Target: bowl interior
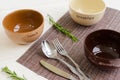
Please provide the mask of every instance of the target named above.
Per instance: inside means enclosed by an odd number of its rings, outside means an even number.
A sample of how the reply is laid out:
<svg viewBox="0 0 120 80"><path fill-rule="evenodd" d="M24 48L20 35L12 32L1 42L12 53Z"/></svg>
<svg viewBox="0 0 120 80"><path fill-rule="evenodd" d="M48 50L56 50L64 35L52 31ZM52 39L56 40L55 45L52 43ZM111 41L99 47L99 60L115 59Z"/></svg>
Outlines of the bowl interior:
<svg viewBox="0 0 120 80"><path fill-rule="evenodd" d="M101 0L71 0L70 5L71 8L76 11L82 13L88 13L88 14L100 12L104 10L105 8L105 3Z"/></svg>
<svg viewBox="0 0 120 80"><path fill-rule="evenodd" d="M96 56L100 58L107 59L119 59L120 57L120 33L110 30L98 30L100 31L96 31L88 35L85 41L86 48L90 51L90 54Z"/></svg>
<svg viewBox="0 0 120 80"><path fill-rule="evenodd" d="M9 30L15 32L26 32L31 31L39 27L43 22L43 17L39 12L31 10L20 10L16 11L12 13L11 13L4 18L3 23L4 27Z"/></svg>

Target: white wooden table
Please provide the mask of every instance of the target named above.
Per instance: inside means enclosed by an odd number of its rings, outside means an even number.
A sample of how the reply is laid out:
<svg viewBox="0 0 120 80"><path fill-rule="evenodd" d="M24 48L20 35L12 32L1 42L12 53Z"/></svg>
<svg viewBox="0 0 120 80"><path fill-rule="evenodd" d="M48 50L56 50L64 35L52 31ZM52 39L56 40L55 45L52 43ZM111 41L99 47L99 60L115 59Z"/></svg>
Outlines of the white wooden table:
<svg viewBox="0 0 120 80"><path fill-rule="evenodd" d="M0 23L1 21L0 26L0 80L11 80L5 73L1 72L1 68L5 66L7 66L12 70L17 71L15 72L21 76L23 76L23 75L29 80L48 80L44 78L43 77L38 75L31 71L27 68L16 62L17 59L24 54L24 52L34 43L32 43L28 45L19 45L14 43L9 39L8 38L5 33L3 28L2 21L5 16L9 13L15 10L22 9L33 9L38 11L42 13L44 17L45 21L45 25L43 33L47 31L50 27L47 17L47 14L50 14L56 21L63 15L68 11L69 7L69 0L0 0ZM109 7L114 8L120 10L120 1L118 0L104 0L108 8ZM112 16L114 16L113 14Z"/></svg>

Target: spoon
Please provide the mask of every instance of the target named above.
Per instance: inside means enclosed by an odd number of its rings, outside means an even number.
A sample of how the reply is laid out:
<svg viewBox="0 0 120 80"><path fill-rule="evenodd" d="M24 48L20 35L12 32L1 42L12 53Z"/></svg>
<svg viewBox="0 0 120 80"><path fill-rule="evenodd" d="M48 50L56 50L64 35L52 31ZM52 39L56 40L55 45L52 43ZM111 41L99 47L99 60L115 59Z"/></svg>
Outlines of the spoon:
<svg viewBox="0 0 120 80"><path fill-rule="evenodd" d="M54 48L52 44L50 44L47 40L43 40L45 41L42 41L41 46L42 46L42 50L46 57L47 56L49 58L59 60L60 61L68 67L72 72L78 76L80 80L84 80L82 76L77 72L75 68L65 61L57 56L57 54L58 54L56 49Z"/></svg>

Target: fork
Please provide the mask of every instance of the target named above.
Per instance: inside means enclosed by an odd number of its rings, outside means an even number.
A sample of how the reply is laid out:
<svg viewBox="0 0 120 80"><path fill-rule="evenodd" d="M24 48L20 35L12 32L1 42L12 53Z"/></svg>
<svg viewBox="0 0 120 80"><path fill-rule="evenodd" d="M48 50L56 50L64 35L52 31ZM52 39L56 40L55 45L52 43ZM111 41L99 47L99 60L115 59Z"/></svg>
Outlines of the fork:
<svg viewBox="0 0 120 80"><path fill-rule="evenodd" d="M85 79L86 80L91 80L88 78L89 77L85 75L79 67L79 65L69 56L67 52L63 47L59 40L57 39L59 38L57 38L52 41L52 42L58 52L59 53L64 56L68 58L70 61L71 59L71 61L75 66L77 70Z"/></svg>

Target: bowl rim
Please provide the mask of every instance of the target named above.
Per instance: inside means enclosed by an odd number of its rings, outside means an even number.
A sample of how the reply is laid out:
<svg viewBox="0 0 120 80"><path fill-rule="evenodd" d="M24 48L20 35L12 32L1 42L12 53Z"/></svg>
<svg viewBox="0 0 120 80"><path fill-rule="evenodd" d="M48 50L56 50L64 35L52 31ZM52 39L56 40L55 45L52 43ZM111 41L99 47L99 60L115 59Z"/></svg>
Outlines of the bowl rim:
<svg viewBox="0 0 120 80"><path fill-rule="evenodd" d="M30 31L24 32L14 32L20 34L23 33L28 33L38 29L39 28L44 26L44 18L41 12L38 11L33 9L17 9L19 10L15 10L9 13L3 18L2 23L3 27L8 31L13 32L13 31L10 30L5 27L4 22L6 18L15 13L21 11L31 11L37 13L41 16L41 24L38 24L40 25L36 28Z"/></svg>
<svg viewBox="0 0 120 80"><path fill-rule="evenodd" d="M72 5L72 1L74 0L70 0L69 4L69 8L73 11L77 13L78 14L87 15L91 16L90 15L92 16L105 12L106 8L107 8L105 2L102 0L100 1L104 4L104 8L102 10L95 13L88 13L80 12L73 8Z"/></svg>
<svg viewBox="0 0 120 80"><path fill-rule="evenodd" d="M117 31L109 29L99 29L101 30L97 30L90 33L86 36L84 43L84 48L88 50L90 52L88 53L85 54L90 54L96 58L98 59L102 59L106 61L111 61L112 62L116 61L120 61L120 58L111 59L107 58L103 58L98 56L95 56L93 53L92 55L93 51L92 53L91 50L88 48L86 43L88 38L90 35L100 31L108 31L116 33L120 35L120 33Z"/></svg>

